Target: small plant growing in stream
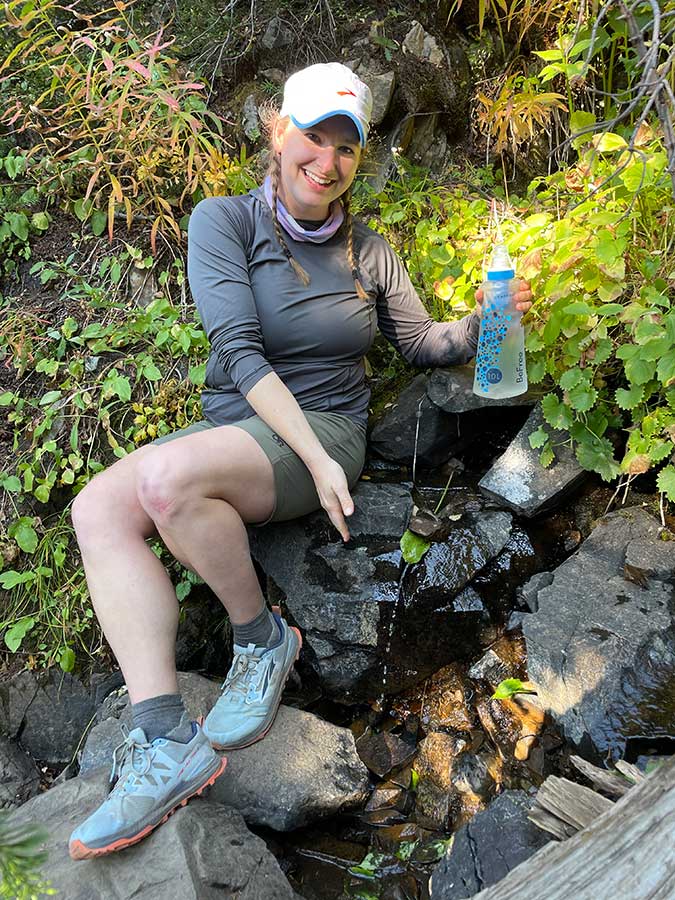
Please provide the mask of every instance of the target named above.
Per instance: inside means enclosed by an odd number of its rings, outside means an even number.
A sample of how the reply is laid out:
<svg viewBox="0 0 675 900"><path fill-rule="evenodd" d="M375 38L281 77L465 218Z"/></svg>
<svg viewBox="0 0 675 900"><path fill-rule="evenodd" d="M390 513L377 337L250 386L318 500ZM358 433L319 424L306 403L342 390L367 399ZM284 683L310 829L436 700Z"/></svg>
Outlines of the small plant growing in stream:
<svg viewBox="0 0 675 900"><path fill-rule="evenodd" d="M495 691L492 695L491 699L510 699L517 694L536 694L537 692L533 685L529 682L524 682L517 678L508 678L499 683Z"/></svg>

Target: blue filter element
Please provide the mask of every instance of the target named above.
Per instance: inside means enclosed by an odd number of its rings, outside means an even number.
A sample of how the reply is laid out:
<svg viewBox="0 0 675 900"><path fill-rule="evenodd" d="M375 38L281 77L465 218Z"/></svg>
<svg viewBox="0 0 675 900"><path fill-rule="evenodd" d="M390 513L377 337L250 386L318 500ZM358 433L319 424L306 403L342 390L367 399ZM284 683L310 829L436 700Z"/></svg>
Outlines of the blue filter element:
<svg viewBox="0 0 675 900"><path fill-rule="evenodd" d="M476 357L476 380L482 393L488 394L491 386L499 384L503 378L503 370L501 364L501 358L503 343L513 320L510 301L510 279L495 280L491 284L490 297L485 297L480 336Z"/></svg>

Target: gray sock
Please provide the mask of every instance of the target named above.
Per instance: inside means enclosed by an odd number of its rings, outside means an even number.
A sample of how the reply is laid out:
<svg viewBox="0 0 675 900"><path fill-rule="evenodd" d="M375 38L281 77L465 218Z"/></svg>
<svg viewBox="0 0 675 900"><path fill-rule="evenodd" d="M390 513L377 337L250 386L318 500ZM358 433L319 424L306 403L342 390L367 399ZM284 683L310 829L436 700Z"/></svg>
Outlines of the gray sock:
<svg viewBox="0 0 675 900"><path fill-rule="evenodd" d="M267 606L263 606L262 610L254 619L247 623L237 625L233 623L233 635L234 643L240 646L245 647L252 643L259 647L264 646L269 648L277 644L281 636L279 628L272 613Z"/></svg>
<svg viewBox="0 0 675 900"><path fill-rule="evenodd" d="M156 696L132 705L133 728L139 727L143 729L149 742L158 737L166 737L170 735L172 740L183 742L189 741L192 736L192 724L186 714L185 708L180 694L176 693Z"/></svg>

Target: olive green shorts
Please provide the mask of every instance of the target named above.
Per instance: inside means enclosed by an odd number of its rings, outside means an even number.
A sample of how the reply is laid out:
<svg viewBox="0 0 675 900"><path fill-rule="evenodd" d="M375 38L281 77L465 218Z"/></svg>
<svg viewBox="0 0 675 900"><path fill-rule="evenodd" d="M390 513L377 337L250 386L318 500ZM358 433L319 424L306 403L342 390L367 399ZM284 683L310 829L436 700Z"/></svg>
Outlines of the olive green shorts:
<svg viewBox="0 0 675 900"><path fill-rule="evenodd" d="M269 459L273 467L276 495L275 507L269 519L254 525L261 526L269 522L290 520L317 510L321 506L311 474L301 459L258 415L229 424L246 431L254 437ZM366 428L361 426L345 415L328 412L305 411L305 416L328 455L339 463L345 472L350 489L357 483L364 464L366 445ZM217 427L205 419L176 432L156 439L152 444L160 445L186 435Z"/></svg>

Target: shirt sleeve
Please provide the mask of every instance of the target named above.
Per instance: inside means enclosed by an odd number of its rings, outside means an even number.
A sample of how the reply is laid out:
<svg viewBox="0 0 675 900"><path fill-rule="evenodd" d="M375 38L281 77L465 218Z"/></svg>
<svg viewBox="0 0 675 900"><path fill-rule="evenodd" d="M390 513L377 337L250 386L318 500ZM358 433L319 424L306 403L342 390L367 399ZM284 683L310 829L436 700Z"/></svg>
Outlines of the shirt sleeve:
<svg viewBox="0 0 675 900"><path fill-rule="evenodd" d="M192 294L211 347L224 370L244 397L258 381L274 369L265 358L261 327L250 282L245 247L245 223L237 221L237 213L220 198L207 198L198 203L190 218L188 230L188 278Z"/></svg>
<svg viewBox="0 0 675 900"><path fill-rule="evenodd" d="M419 367L460 365L469 361L476 353L480 320L476 313L472 313L457 321L449 322L436 322L431 318L417 294L404 265L387 241L382 239L378 251L380 255L377 312L379 329L388 341L412 364Z"/></svg>

